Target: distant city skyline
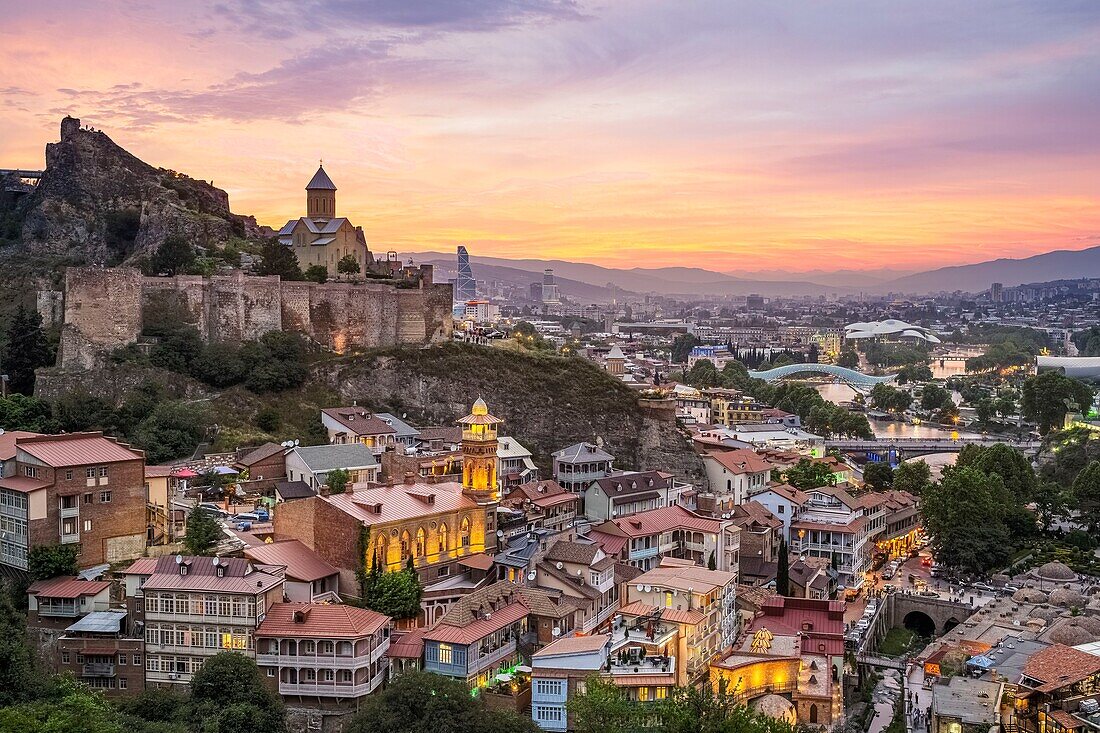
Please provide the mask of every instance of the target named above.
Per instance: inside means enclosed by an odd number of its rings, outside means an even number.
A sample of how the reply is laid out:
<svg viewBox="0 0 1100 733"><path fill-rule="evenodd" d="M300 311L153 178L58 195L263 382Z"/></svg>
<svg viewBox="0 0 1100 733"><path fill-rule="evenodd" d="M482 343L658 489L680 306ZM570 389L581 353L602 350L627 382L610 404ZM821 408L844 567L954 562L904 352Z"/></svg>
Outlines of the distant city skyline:
<svg viewBox="0 0 1100 733"><path fill-rule="evenodd" d="M359 4L336 0L164 3L24 3L0 0L0 167L39 168L63 114L78 116L148 163L204 178L229 191L233 209L275 227L301 214L302 187L321 157L340 191L340 212L362 226L372 251L448 251L464 243L475 256L558 259L624 268L686 265L733 273L892 268L909 271L1100 245L1100 3L1078 1L793 3L542 0L376 0Z"/></svg>

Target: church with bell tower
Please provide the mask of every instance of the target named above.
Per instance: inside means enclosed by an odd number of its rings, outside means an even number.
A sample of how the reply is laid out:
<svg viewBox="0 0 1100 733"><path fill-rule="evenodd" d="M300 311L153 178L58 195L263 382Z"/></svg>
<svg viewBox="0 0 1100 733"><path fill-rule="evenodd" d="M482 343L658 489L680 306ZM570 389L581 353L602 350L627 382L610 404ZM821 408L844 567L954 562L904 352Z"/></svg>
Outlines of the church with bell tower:
<svg viewBox="0 0 1100 733"><path fill-rule="evenodd" d="M336 216L336 194L337 188L321 164L306 187L307 199L306 216L288 222L278 233L279 242L291 248L298 260L300 268L304 271L312 265L319 265L325 267L330 278L340 275L338 267L341 260L350 256L358 265L360 274L365 272L373 266L374 258L367 245L362 228L354 226L348 219Z"/></svg>
<svg viewBox="0 0 1100 733"><path fill-rule="evenodd" d="M462 456L462 481L463 493L476 501L480 505L490 504L499 500L497 474L498 427L504 420L489 414L487 403L480 396L472 406L471 413L457 421L462 428L461 452Z"/></svg>

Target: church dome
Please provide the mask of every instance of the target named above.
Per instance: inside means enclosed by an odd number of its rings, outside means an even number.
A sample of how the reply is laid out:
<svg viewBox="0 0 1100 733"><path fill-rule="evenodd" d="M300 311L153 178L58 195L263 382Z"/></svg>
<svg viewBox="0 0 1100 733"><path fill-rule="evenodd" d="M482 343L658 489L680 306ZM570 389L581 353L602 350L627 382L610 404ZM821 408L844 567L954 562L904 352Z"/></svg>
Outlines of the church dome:
<svg viewBox="0 0 1100 733"><path fill-rule="evenodd" d="M488 415L488 407L486 402L480 396L473 404L471 413L475 415Z"/></svg>
<svg viewBox="0 0 1100 733"><path fill-rule="evenodd" d="M755 711L774 719L786 722L793 725L797 722L797 715L793 704L785 698L776 694L770 694L753 700L750 706Z"/></svg>

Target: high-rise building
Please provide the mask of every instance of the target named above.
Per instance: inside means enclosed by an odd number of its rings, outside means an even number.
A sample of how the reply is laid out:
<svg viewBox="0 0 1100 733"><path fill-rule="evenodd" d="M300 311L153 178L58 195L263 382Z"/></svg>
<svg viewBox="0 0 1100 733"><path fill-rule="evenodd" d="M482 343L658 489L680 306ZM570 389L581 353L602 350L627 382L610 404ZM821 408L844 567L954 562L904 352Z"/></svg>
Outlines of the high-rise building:
<svg viewBox="0 0 1100 733"><path fill-rule="evenodd" d="M996 303L1003 302L1003 284L998 282L991 283L990 293L991 301Z"/></svg>
<svg viewBox="0 0 1100 733"><path fill-rule="evenodd" d="M476 282L473 275L466 246L458 245L457 252L458 274L455 281L454 298L455 302L464 303L476 299Z"/></svg>
<svg viewBox="0 0 1100 733"><path fill-rule="evenodd" d="M560 297L558 287L554 278L553 270L548 268L544 272L541 293L541 298L543 303L560 303Z"/></svg>

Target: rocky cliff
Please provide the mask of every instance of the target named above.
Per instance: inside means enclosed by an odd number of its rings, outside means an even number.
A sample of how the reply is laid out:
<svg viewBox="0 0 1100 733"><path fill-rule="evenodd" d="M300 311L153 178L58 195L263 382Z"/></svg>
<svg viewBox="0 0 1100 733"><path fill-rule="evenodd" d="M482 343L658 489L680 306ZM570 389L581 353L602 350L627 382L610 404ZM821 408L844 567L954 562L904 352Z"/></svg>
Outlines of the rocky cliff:
<svg viewBox="0 0 1100 733"><path fill-rule="evenodd" d="M266 234L252 219L231 213L227 193L212 185L169 170L154 168L117 145L104 132L81 126L79 120L68 117L61 122L61 141L46 146L46 167L37 188L17 204L22 221L21 249L37 256L65 256L68 260L96 264L116 264L155 249L168 235L179 234L195 244L209 248L223 247L232 235L242 238Z"/></svg>
<svg viewBox="0 0 1100 733"><path fill-rule="evenodd" d="M314 376L342 397L344 404L355 400L376 410L404 414L418 424L452 425L456 419L468 413L470 405L479 395L486 400L492 413L506 420L501 432L516 438L535 454L536 461L547 474L552 451L580 441L602 438L621 469L662 469L693 479L702 476L702 465L675 421L674 411L659 402L639 402L636 393L585 360L459 344L447 344L424 349L402 347L374 352L365 356L317 365Z"/></svg>

